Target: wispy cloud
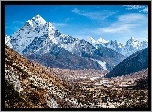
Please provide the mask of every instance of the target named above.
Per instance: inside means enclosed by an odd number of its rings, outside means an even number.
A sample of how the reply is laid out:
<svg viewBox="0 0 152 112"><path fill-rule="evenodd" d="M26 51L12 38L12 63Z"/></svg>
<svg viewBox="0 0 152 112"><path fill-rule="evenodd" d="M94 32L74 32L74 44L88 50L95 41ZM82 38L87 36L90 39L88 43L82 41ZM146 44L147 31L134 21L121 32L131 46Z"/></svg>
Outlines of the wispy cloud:
<svg viewBox="0 0 152 112"><path fill-rule="evenodd" d="M145 8L139 11L140 12L148 13L148 7Z"/></svg>
<svg viewBox="0 0 152 112"><path fill-rule="evenodd" d="M139 10L139 12L149 13L148 12L148 7L147 6L139 5L124 5L122 6L126 7L127 10L133 10L131 9Z"/></svg>
<svg viewBox="0 0 152 112"><path fill-rule="evenodd" d="M26 22L18 21L14 21L13 24L24 24Z"/></svg>
<svg viewBox="0 0 152 112"><path fill-rule="evenodd" d="M129 10L134 9L138 9L145 8L145 6L137 5L124 5L122 6L127 7L125 8Z"/></svg>
<svg viewBox="0 0 152 112"><path fill-rule="evenodd" d="M95 33L102 34L103 32L106 33L124 33L129 32L133 31L131 30L135 28L139 28L144 24L146 24L148 20L146 16L145 16L141 14L136 13L132 14L127 14L118 16L117 21L109 26L102 28L97 28L91 31Z"/></svg>
<svg viewBox="0 0 152 112"><path fill-rule="evenodd" d="M8 26L4 28L12 30L18 30L20 28L16 26L13 27L9 26L8 28Z"/></svg>
<svg viewBox="0 0 152 112"><path fill-rule="evenodd" d="M65 21L66 22L71 21L69 20L73 20L70 18L66 18Z"/></svg>
<svg viewBox="0 0 152 112"><path fill-rule="evenodd" d="M73 12L80 15L87 17L94 20L103 20L117 13L117 12L108 11L108 10L99 11L89 12L85 11L81 11L76 8L75 8L71 11Z"/></svg>
<svg viewBox="0 0 152 112"><path fill-rule="evenodd" d="M79 31L80 32L76 35L73 35L74 37L82 39L86 39L89 36L94 36L92 37L98 39L99 37L103 37L104 39L111 40L116 40L124 44L125 44L126 41L131 37L139 38L140 41L145 40L145 38L148 38L148 19L147 15L140 13L126 13L128 14L118 15L117 14L116 19L112 24L102 25L101 26L99 25L101 24L97 25L100 26L100 27L92 28L94 27L85 28Z"/></svg>
<svg viewBox="0 0 152 112"><path fill-rule="evenodd" d="M63 23L57 23L53 22L52 24L56 27L59 27L57 26L62 27L67 26L67 24Z"/></svg>
<svg viewBox="0 0 152 112"><path fill-rule="evenodd" d="M138 23L143 22L147 22L148 20L148 19L145 15L138 13L130 13L122 15L121 15L117 17L118 21L117 22L121 23L119 22L124 23L136 23L137 22ZM140 21L143 20L145 21Z"/></svg>
<svg viewBox="0 0 152 112"><path fill-rule="evenodd" d="M76 13L80 14L78 13L81 11L76 8L75 7L72 11L72 12Z"/></svg>
<svg viewBox="0 0 152 112"><path fill-rule="evenodd" d="M111 26L104 28L98 28L92 32L101 34L101 32L108 33L122 33L126 31L129 31L137 25L135 24L121 24L123 25L117 24L112 24ZM118 25L118 26L117 27L117 25Z"/></svg>

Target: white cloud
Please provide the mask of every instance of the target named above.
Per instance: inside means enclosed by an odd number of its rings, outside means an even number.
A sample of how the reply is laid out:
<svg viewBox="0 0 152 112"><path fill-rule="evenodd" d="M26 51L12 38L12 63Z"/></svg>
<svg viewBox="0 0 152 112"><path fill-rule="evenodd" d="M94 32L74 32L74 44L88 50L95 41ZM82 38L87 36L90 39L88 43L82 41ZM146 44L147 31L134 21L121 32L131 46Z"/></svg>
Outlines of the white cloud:
<svg viewBox="0 0 152 112"><path fill-rule="evenodd" d="M66 18L65 21L66 22L71 21L69 20L73 20L70 18Z"/></svg>
<svg viewBox="0 0 152 112"><path fill-rule="evenodd" d="M117 13L117 12L108 11L108 10L99 11L89 12L85 11L81 11L76 8L75 8L71 11L73 12L80 15L87 17L94 20L103 20L109 17L110 16L111 16Z"/></svg>
<svg viewBox="0 0 152 112"><path fill-rule="evenodd" d="M138 13L129 13L131 14L127 14L118 16L118 22L127 23L131 23L140 22L138 21L143 22L140 20L144 20L145 23L146 21L147 23L148 19L145 15Z"/></svg>
<svg viewBox="0 0 152 112"><path fill-rule="evenodd" d="M124 24L120 25L116 24L114 24L109 27L103 28L99 28L95 30L96 34L98 32L111 33L122 33L126 31L131 31L129 30L133 28L137 25L135 24ZM118 25L118 26L117 27L117 25Z"/></svg>
<svg viewBox="0 0 152 112"><path fill-rule="evenodd" d="M136 9L140 9L145 7L146 6L138 5L124 5L122 6L126 7L127 10Z"/></svg>
<svg viewBox="0 0 152 112"><path fill-rule="evenodd" d="M72 12L77 13L79 13L79 10L76 8L75 7L72 11Z"/></svg>
<svg viewBox="0 0 152 112"><path fill-rule="evenodd" d="M127 10L131 10L134 9L139 10L139 12L149 13L148 12L148 7L147 6L139 5L124 5L122 6L126 7Z"/></svg>
<svg viewBox="0 0 152 112"><path fill-rule="evenodd" d="M145 15L136 13L131 13L133 14L127 14L118 16L117 21L109 26L100 28L95 28L97 29L92 30L92 32L100 34L105 33L124 33L134 31L132 30L136 28L137 29L142 27L142 25L144 25L148 24L148 19Z"/></svg>
<svg viewBox="0 0 152 112"><path fill-rule="evenodd" d="M121 42L122 43L126 42L131 36L139 38L139 40L143 40L144 38L148 38L148 17L146 15L138 13L134 13L130 14L120 15L116 18L118 19L113 23L107 26L103 27L96 28L92 29L87 29L87 30L85 29L84 31L89 31L87 32L91 31L93 36L96 35L97 38L98 36L98 38L102 36L104 38L110 39L111 40L115 39Z"/></svg>
<svg viewBox="0 0 152 112"><path fill-rule="evenodd" d="M148 13L148 7L145 8L139 11L140 12Z"/></svg>

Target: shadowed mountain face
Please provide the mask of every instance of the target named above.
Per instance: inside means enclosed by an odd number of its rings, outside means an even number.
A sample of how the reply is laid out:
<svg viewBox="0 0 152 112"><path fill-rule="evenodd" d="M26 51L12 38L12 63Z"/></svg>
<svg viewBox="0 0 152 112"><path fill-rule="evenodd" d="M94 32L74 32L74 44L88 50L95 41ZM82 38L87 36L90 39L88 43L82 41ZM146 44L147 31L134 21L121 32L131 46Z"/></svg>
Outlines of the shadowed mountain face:
<svg viewBox="0 0 152 112"><path fill-rule="evenodd" d="M128 74L139 71L143 69L149 68L148 67L148 48L138 51L127 58L121 62L110 72L106 74L106 77L110 78L111 77L115 77Z"/></svg>
<svg viewBox="0 0 152 112"><path fill-rule="evenodd" d="M55 68L59 68L75 70L92 69L101 70L102 68L98 63L90 59L83 57L73 54L70 52L62 48L57 47L59 46L55 46L51 48L49 52L42 54L41 53L31 54L26 53L24 56L25 56L29 59L33 60L40 63L41 64L45 66Z"/></svg>

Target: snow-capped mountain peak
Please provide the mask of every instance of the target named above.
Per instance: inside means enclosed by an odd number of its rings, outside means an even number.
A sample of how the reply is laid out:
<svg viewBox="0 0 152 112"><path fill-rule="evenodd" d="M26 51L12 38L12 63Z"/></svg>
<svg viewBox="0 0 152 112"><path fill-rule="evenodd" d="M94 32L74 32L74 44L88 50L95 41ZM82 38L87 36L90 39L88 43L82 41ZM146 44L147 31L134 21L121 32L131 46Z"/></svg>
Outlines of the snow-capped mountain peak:
<svg viewBox="0 0 152 112"><path fill-rule="evenodd" d="M130 46L130 45L134 47L139 47L140 45L139 46L140 42L133 37L130 38L132 39L130 39L126 42L126 46Z"/></svg>
<svg viewBox="0 0 152 112"><path fill-rule="evenodd" d="M90 36L90 40L89 42L96 47L97 50L99 47L106 47L116 51L116 52L120 53L125 56L127 57L137 51L145 48L148 47L148 40L147 37L144 41L140 42L134 37L132 37L125 42L127 43L123 44L121 43L116 40L112 41L114 40L106 40L100 37L97 41L95 40L91 37Z"/></svg>
<svg viewBox="0 0 152 112"><path fill-rule="evenodd" d="M96 43L96 40L92 37L88 37L88 42L90 42L92 44Z"/></svg>
<svg viewBox="0 0 152 112"><path fill-rule="evenodd" d="M109 41L110 40L106 40L100 37L97 41L97 43L108 43Z"/></svg>
<svg viewBox="0 0 152 112"><path fill-rule="evenodd" d="M37 15L30 20L26 21L27 23L31 25L31 27L37 28L35 27L40 26L42 26L46 24L46 22L39 14Z"/></svg>
<svg viewBox="0 0 152 112"><path fill-rule="evenodd" d="M36 23L43 24L43 26L46 22L39 14L32 18L32 21L35 21Z"/></svg>
<svg viewBox="0 0 152 112"><path fill-rule="evenodd" d="M53 28L52 24L48 23L38 14L39 15L37 15L31 19L27 21L26 22L18 31L13 34L12 34L11 38L11 42L13 46L13 49L21 54L22 54L22 51L29 45L30 45L35 38L44 37L45 37L49 34L52 34L53 33ZM52 36L54 35L50 35ZM50 29L52 30L49 30Z"/></svg>
<svg viewBox="0 0 152 112"><path fill-rule="evenodd" d="M131 37L131 40L134 40L135 38L136 37Z"/></svg>

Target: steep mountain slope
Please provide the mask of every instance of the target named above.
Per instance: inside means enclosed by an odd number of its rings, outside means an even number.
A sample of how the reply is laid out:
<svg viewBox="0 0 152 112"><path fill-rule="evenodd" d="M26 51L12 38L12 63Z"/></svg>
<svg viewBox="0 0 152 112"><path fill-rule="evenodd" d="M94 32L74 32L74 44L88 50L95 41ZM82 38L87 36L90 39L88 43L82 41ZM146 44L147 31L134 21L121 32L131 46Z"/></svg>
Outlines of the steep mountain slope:
<svg viewBox="0 0 152 112"><path fill-rule="evenodd" d="M75 70L92 69L100 70L103 69L102 66L101 66L96 62L86 58L73 54L70 52L64 49L59 47L56 45L49 48L49 52L44 53L44 50L39 50L39 51L35 53L37 54L33 53L30 53L32 54L28 53L24 54L28 59L33 60L40 63L41 64L48 67L59 68Z"/></svg>
<svg viewBox="0 0 152 112"><path fill-rule="evenodd" d="M54 31L55 30L49 30L54 28L53 27L51 23L45 21L40 15L37 15L30 20L26 21L26 22L22 28L21 28L11 36L11 42L13 46L13 49L21 54L22 54L22 51L37 37L41 37L41 39L46 39L46 37L50 38L51 43L56 43L56 42L53 35L52 35Z"/></svg>
<svg viewBox="0 0 152 112"><path fill-rule="evenodd" d="M56 74L60 74L58 70L48 69L48 68L38 64L30 61L25 58L18 53L9 48L9 47L5 46L5 108L87 108L85 107L94 108L96 107L93 96L93 92L86 90L83 89L78 85L66 83L69 82L64 80L66 79L60 79L55 76ZM84 96L85 94L85 97L81 97L79 96Z"/></svg>
<svg viewBox="0 0 152 112"><path fill-rule="evenodd" d="M35 63L33 63L25 58L21 56L16 52L9 48L10 47L5 46L5 81L6 79L5 86L5 94L6 92L5 101L6 107L9 108L13 107L20 108L22 107L27 108L49 108L65 107L71 104L70 102L64 100L65 105L61 105L63 95L66 95L66 92L71 86L59 79L53 75L53 72L48 71L47 68ZM10 92L14 92L16 93L13 95L11 95ZM14 95L16 100L14 102L13 100ZM60 99L60 103L57 103L57 97L59 102ZM62 94L58 93L62 90Z"/></svg>
<svg viewBox="0 0 152 112"><path fill-rule="evenodd" d="M115 77L128 74L139 71L143 69L149 68L148 67L148 48L138 51L127 58L125 59L116 66L113 70L106 74L106 77Z"/></svg>
<svg viewBox="0 0 152 112"><path fill-rule="evenodd" d="M83 100L79 96L84 93L82 89L77 85L66 83L68 82L63 80L65 79L60 79L54 75L59 72L57 71L59 70L55 71L43 66L36 63L34 63L28 60L11 49L9 47L5 46L5 107L8 108L79 108L86 107L86 105L91 106L89 107L94 107L94 105L92 99L93 94L92 92L89 96L89 90L86 95L90 97ZM87 104L88 102L89 104L89 99L92 103L91 105Z"/></svg>
<svg viewBox="0 0 152 112"><path fill-rule="evenodd" d="M94 69L98 70L103 68L106 69L110 70L116 65L124 59L124 56L118 53L113 53L116 55L111 57L111 55L110 54L106 54L106 51L110 49L106 48L102 48L106 50L102 50L103 54L105 54L106 55L102 55L96 54L96 49L93 45L88 42L84 40L80 40L71 36L67 35L64 34L55 29L50 22L46 22L40 15L36 15L36 16L26 22L25 25L11 36L11 42L14 50L27 57L32 60L33 59L44 65L52 67L58 67L72 69ZM102 63L107 63L104 67ZM53 61L52 65L49 61ZM119 57L119 61L118 59L117 57ZM56 55L61 54L58 56ZM45 57L46 59L42 58ZM114 52L116 51L111 51ZM68 54L69 56L66 55ZM66 63L68 62L69 64Z"/></svg>

